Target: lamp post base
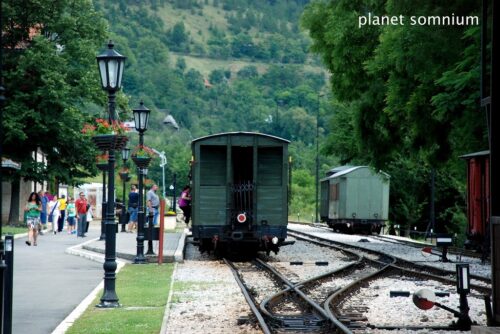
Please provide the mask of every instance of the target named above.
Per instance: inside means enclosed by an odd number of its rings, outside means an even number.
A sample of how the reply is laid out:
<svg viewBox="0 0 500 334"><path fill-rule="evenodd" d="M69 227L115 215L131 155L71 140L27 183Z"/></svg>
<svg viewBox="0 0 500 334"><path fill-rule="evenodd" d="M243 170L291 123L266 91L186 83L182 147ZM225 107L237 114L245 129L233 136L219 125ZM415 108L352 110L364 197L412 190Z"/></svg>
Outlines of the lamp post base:
<svg viewBox="0 0 500 334"><path fill-rule="evenodd" d="M144 255L144 236L142 236L142 241L139 236L138 238L137 236L137 254L134 260L134 264L145 264L148 262L145 256Z"/></svg>
<svg viewBox="0 0 500 334"><path fill-rule="evenodd" d="M104 301L106 302L102 302L96 305L97 308L117 308L122 306L117 302L119 301L114 302Z"/></svg>
<svg viewBox="0 0 500 334"><path fill-rule="evenodd" d="M134 264L143 264L147 263L147 260L144 255L144 242L145 238L144 233L144 213L140 209L138 213L138 231L136 240L137 242L137 251L136 256L134 260Z"/></svg>
<svg viewBox="0 0 500 334"><path fill-rule="evenodd" d="M155 255L154 251L153 250L153 228L154 228L153 224L153 220L154 216L152 215L148 215L148 249L146 253L146 255Z"/></svg>
<svg viewBox="0 0 500 334"><path fill-rule="evenodd" d="M148 263L147 259L143 256L142 257L138 256L136 256L136 258L134 260L134 264L146 264Z"/></svg>

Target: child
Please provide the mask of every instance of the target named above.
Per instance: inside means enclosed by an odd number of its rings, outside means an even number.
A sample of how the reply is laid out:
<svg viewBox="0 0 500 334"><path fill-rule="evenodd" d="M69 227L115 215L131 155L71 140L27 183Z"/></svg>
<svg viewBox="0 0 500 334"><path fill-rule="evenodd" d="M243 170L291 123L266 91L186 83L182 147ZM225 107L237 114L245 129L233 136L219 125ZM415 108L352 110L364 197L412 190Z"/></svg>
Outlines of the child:
<svg viewBox="0 0 500 334"><path fill-rule="evenodd" d="M68 203L66 209L68 225L68 234L76 234L75 225L76 209L74 201L72 197L68 197Z"/></svg>

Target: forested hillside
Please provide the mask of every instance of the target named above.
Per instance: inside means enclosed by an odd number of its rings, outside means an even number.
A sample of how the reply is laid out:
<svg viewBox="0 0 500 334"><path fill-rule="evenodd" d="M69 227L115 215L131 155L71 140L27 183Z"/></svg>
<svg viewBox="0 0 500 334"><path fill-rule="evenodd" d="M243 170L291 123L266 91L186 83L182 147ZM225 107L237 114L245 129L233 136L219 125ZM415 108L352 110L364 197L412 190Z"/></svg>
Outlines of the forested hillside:
<svg viewBox="0 0 500 334"><path fill-rule="evenodd" d="M327 98L318 99L320 92L327 93L327 71L322 67L318 57L311 57L308 52L310 41L308 35L299 29L299 19L307 1L263 1L230 0L184 1L147 1L122 0L118 1L96 1L95 6L107 19L116 50L128 57L124 75L124 93L129 97L131 109L142 99L147 107L153 110L150 126L145 138L146 144L167 153L168 165L166 173L167 182L171 182L174 171L181 183L187 182L188 162L191 157L189 143L192 138L228 131L257 131L282 137L292 141L291 153L294 161L294 199L289 213L310 217L314 206L314 188L316 116L319 107L318 103L322 104L319 120L321 142L325 138L327 122ZM177 131L163 125L162 121L169 112L176 120L181 128ZM161 170L155 163L148 177L156 181L161 180ZM332 158L321 158L322 170L331 168Z"/></svg>

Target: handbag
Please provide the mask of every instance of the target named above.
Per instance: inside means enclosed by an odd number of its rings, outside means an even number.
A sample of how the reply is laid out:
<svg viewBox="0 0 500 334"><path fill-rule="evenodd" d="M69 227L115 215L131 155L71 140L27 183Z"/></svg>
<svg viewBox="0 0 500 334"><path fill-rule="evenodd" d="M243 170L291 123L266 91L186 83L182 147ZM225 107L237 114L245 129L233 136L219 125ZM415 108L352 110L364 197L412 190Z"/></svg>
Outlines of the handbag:
<svg viewBox="0 0 500 334"><path fill-rule="evenodd" d="M56 203L52 209L51 213L50 213L48 218L48 222L51 222L52 224L53 220L53 213L57 205L58 207L59 205L59 204L57 201Z"/></svg>

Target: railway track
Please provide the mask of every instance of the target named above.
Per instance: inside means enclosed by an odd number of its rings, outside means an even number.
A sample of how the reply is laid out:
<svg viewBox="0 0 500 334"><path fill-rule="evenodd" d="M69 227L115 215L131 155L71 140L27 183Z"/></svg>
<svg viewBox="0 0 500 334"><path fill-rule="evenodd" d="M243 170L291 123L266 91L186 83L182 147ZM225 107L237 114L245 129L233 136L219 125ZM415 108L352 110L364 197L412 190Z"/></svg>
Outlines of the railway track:
<svg viewBox="0 0 500 334"><path fill-rule="evenodd" d="M427 243L415 242L408 240L404 240L396 239L389 237L381 235L372 235L369 237L387 242L398 244L401 244L421 249L424 247L432 247L436 252L443 253L443 248L435 245L431 243ZM453 246L449 246L446 252L450 255L454 255L459 261L463 257L467 257L479 259L483 259L483 254L479 253L475 251ZM454 262L451 259L450 262Z"/></svg>
<svg viewBox="0 0 500 334"><path fill-rule="evenodd" d="M332 329L338 333L352 333L342 322L330 316L327 312L320 304L303 292L301 288L305 285L317 284L316 282L333 275L338 272L357 265L357 261L352 262L340 269L334 270L298 283L294 283L282 274L275 268L261 259L255 259L255 267L260 269L272 275L278 284L281 284L283 288L260 301L255 298L256 291L250 287L250 283L244 279L241 271L246 269L227 259L223 259L231 269L252 311L264 333L275 333L290 332L301 333L305 332L320 333L332 333Z"/></svg>
<svg viewBox="0 0 500 334"><path fill-rule="evenodd" d="M290 333L301 333L305 332L312 333L331 333L332 323L344 330L340 333L350 333L347 327L334 318L330 318L323 308L300 290L300 284L293 283L269 264L259 259L255 260L255 267L272 275L276 281L284 286L281 290L271 294L267 297L260 301L255 297L256 291L251 288L251 282L248 282L242 275L242 268L237 264L225 258L224 261L231 269L249 305L261 328L264 333L281 333L285 332Z"/></svg>
<svg viewBox="0 0 500 334"><path fill-rule="evenodd" d="M392 280L391 284L396 286L401 280L411 280L416 284L427 283L432 280L452 287L456 286L456 281L452 276L450 272L431 267L427 268L417 264L394 258L394 263L380 262L373 257L386 255L372 250L355 247L351 245L339 244L330 240L324 239L295 232L288 233L298 239L306 240L320 245L338 247L345 247L350 251L357 252L369 262L374 262L382 265L386 264L382 269L374 273L359 279L343 287L328 297L324 307L328 311L330 316L335 316L341 321L354 333L364 333L369 329L387 329L391 330L396 329L417 330L421 329L434 330L458 330L457 324L453 323L448 326L437 325L433 326L397 326L376 325L370 324L365 314L367 310L366 304L366 300L370 298L373 293L363 287L369 286L370 282L377 282L381 279ZM478 294L484 294L489 295L491 292L489 281L481 277L475 277L479 282L475 283L471 283L471 288ZM363 289L369 291L363 295L358 292ZM459 317L459 322L463 320Z"/></svg>
<svg viewBox="0 0 500 334"><path fill-rule="evenodd" d="M235 277L238 277L240 286L258 321L264 333L300 332L325 333L364 333L379 330L403 329L408 330L458 330L454 325L431 324L427 326L395 324L371 323L366 313L370 311L369 300L378 297L378 290L369 288L372 284L383 286L396 286L398 282L405 281L410 282L416 286L433 285L437 287L446 286L452 290L456 283L450 272L422 266L382 253L336 243L331 241L294 232L290 232L295 238L333 249L344 254L349 260L340 267L298 282L295 277L291 279L263 259L256 259L252 266L266 272L268 276L272 276L276 288L264 298L255 299L256 292L241 272L249 269L225 260L232 269ZM488 281L481 284L471 283L471 288L478 294L491 292Z"/></svg>
<svg viewBox="0 0 500 334"><path fill-rule="evenodd" d="M368 235L369 238L377 239L382 241L396 244L400 244L417 248L421 249L425 247L430 247L437 252L441 254L443 252L443 248L435 245L436 244L425 242L421 242L392 238L388 236L382 235ZM453 246L449 246L447 250L448 255L453 255L460 261L461 257L467 257L479 259L486 261L483 254L476 251L458 247ZM301 222L289 221L289 223L311 226L316 228L321 229L332 232L333 230L329 227L322 223L307 223ZM367 237L366 235L358 235L361 237ZM453 263L453 259L449 261Z"/></svg>
<svg viewBox="0 0 500 334"><path fill-rule="evenodd" d="M455 271L452 271L404 260L398 257L395 265L399 268L415 272L416 274L420 273L441 281L448 284L456 284ZM288 234L296 238L313 242L328 247L329 245L333 245L362 253L366 258L370 258L388 256L385 253L335 241L315 236L302 232L289 229ZM489 294L491 293L491 280L481 276L470 274L471 280L471 287L478 290L482 293Z"/></svg>

